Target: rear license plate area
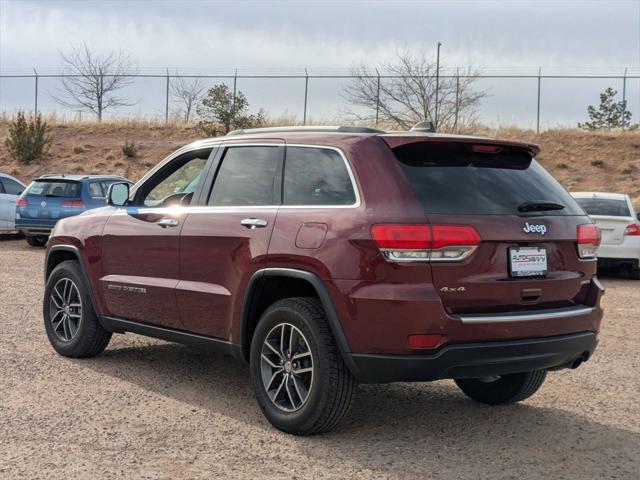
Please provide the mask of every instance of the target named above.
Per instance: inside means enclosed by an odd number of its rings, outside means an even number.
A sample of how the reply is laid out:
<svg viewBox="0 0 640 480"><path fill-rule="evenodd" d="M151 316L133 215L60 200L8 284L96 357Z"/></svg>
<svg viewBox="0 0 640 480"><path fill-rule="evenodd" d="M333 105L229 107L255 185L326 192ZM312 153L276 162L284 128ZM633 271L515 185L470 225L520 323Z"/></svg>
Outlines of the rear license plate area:
<svg viewBox="0 0 640 480"><path fill-rule="evenodd" d="M548 262L546 249L541 247L511 247L508 249L509 261L509 275L516 278L529 277L545 277L548 273Z"/></svg>

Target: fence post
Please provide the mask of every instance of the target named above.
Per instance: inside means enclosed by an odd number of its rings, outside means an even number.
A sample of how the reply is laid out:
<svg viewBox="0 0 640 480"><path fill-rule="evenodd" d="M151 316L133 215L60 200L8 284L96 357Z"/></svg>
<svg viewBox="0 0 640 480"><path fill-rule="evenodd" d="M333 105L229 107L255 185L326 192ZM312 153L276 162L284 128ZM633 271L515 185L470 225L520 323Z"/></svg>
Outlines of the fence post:
<svg viewBox="0 0 640 480"><path fill-rule="evenodd" d="M540 134L540 115L541 93L541 67L539 67L538 77L537 90L537 114L536 133Z"/></svg>
<svg viewBox="0 0 640 480"><path fill-rule="evenodd" d="M170 83L168 67L166 73L166 87L165 108L165 125L169 124L168 123L169 107L169 81Z"/></svg>
<svg viewBox="0 0 640 480"><path fill-rule="evenodd" d="M233 88L233 106L234 116L235 114L236 101L237 89L237 69L236 67L234 71Z"/></svg>
<svg viewBox="0 0 640 480"><path fill-rule="evenodd" d="M627 72L627 68L626 66L624 70L623 81L622 98L624 104L626 101L626 88Z"/></svg>
<svg viewBox="0 0 640 480"><path fill-rule="evenodd" d="M38 112L38 85L39 77L37 72L35 68L33 68L35 76L35 101L34 112L34 116L37 116Z"/></svg>
<svg viewBox="0 0 640 480"><path fill-rule="evenodd" d="M309 78L307 68L305 68L305 87L304 100L303 121L303 125L306 125L307 109L308 89L308 82Z"/></svg>
<svg viewBox="0 0 640 480"><path fill-rule="evenodd" d="M377 85L376 106L376 119L375 123L377 127L379 123L379 117L380 97L380 83L381 81L380 74L377 68L376 67L377 79Z"/></svg>
<svg viewBox="0 0 640 480"><path fill-rule="evenodd" d="M455 114L453 130L453 134L454 132L455 134L457 127L459 112L459 107L460 103L459 99L460 93L460 84L459 67L457 67L456 70L456 93Z"/></svg>

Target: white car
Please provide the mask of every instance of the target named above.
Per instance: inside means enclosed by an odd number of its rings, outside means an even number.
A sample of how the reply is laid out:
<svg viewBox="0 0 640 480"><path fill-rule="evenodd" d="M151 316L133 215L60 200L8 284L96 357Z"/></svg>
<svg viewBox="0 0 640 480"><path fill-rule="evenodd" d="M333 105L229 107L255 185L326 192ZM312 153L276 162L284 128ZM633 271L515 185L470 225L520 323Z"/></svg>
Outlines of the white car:
<svg viewBox="0 0 640 480"><path fill-rule="evenodd" d="M6 174L0 173L0 233L12 232L15 231L15 222L16 200L26 187L18 179Z"/></svg>
<svg viewBox="0 0 640 480"><path fill-rule="evenodd" d="M624 268L628 270L629 278L640 279L640 214L635 213L631 199L628 195L615 193L589 192L571 192L577 202L601 229L602 241L597 253L599 267L608 268Z"/></svg>

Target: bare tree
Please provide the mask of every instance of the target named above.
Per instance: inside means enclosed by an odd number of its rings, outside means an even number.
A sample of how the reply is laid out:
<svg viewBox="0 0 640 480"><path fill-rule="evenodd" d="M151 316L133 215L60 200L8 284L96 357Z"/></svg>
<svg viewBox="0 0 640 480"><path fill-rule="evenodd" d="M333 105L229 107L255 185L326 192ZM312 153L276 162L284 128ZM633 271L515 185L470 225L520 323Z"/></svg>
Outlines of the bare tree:
<svg viewBox="0 0 640 480"><path fill-rule="evenodd" d="M180 106L184 114L184 122L188 124L192 111L204 95L205 87L202 83L199 78L192 78L189 82L182 77L176 76L174 81L170 84L171 94L174 102Z"/></svg>
<svg viewBox="0 0 640 480"><path fill-rule="evenodd" d="M135 65L129 56L120 51L107 53L102 55L91 52L85 43L80 47L73 47L68 54L60 53L64 66L64 76L61 81L64 92L64 97L52 97L59 103L65 107L92 112L97 116L98 122L102 120L103 114L106 110L117 107L135 105L124 98L116 96L115 92L131 84L132 80L131 75L136 73Z"/></svg>
<svg viewBox="0 0 640 480"><path fill-rule="evenodd" d="M439 71L437 120L435 116L436 108L436 64L422 55L414 55L408 52L400 52L395 63L383 64L380 70L363 65L352 68L353 81L344 88L343 95L349 104L355 107L363 107L367 113L363 116L352 111L351 114L363 120L389 124L406 129L421 121L431 121L439 130L456 131L460 125L471 121L482 98L486 96L485 92L475 89L474 85L478 77L479 73L468 68L456 75L443 75L442 65Z"/></svg>

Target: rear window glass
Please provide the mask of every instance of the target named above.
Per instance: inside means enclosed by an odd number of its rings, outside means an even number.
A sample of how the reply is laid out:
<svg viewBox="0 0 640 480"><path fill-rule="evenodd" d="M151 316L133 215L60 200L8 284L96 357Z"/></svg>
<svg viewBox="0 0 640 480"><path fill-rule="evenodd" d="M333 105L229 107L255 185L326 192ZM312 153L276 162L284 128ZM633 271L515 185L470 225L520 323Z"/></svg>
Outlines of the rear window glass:
<svg viewBox="0 0 640 480"><path fill-rule="evenodd" d="M582 212L569 193L536 161L530 157L529 153L520 149L501 147L494 153L475 153L470 144L446 145L416 143L393 149L409 182L426 212L436 214L511 215L522 215L520 208L528 203L557 204L565 207L560 209L534 211L538 215L582 215Z"/></svg>
<svg viewBox="0 0 640 480"><path fill-rule="evenodd" d="M75 181L43 180L36 180L27 189L26 194L32 196L57 197L72 197L74 198L79 197L80 191L80 183Z"/></svg>
<svg viewBox="0 0 640 480"><path fill-rule="evenodd" d="M625 217L631 216L628 204L625 200L594 198L576 198L577 203L584 209L587 214L592 215L620 216Z"/></svg>

